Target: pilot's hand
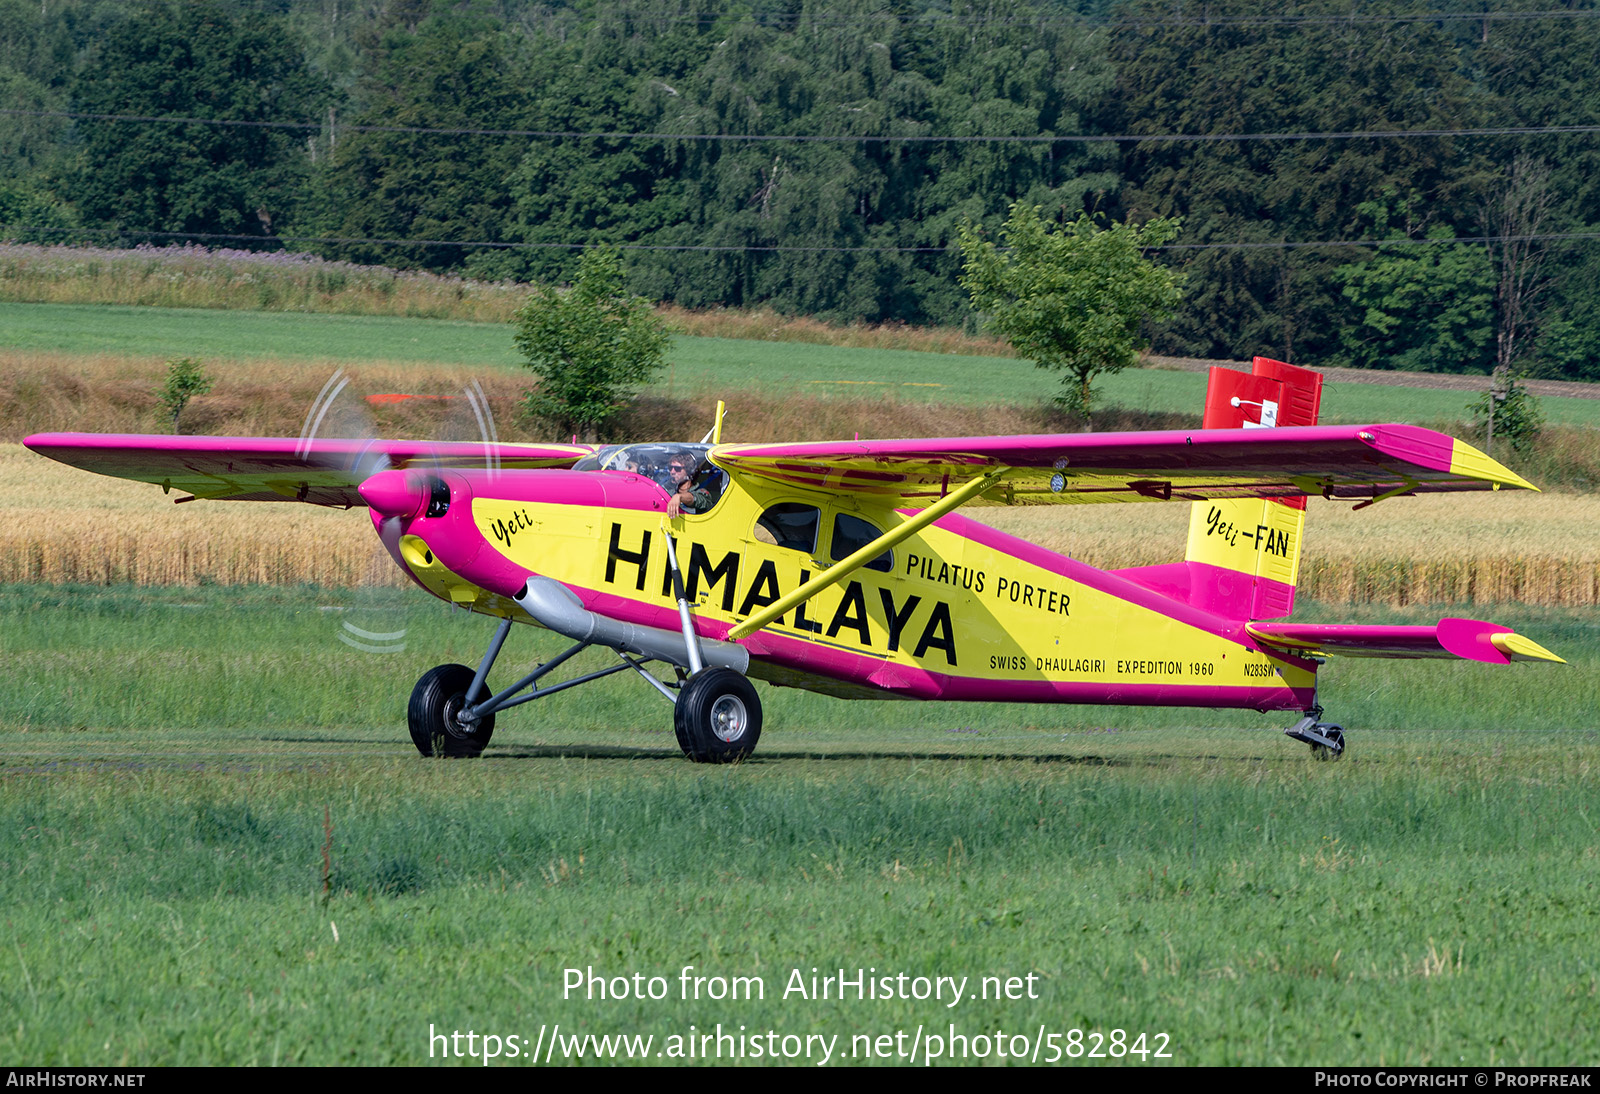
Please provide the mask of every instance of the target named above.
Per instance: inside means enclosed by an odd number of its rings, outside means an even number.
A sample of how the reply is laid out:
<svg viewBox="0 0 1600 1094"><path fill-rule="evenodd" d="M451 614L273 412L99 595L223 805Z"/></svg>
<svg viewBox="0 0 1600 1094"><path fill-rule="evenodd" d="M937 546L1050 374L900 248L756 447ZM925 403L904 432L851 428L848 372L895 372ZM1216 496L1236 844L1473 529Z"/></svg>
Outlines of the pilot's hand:
<svg viewBox="0 0 1600 1094"><path fill-rule="evenodd" d="M669 499L667 515L673 518L685 513L693 513L697 511L697 504L692 481L685 478L678 486L676 491Z"/></svg>

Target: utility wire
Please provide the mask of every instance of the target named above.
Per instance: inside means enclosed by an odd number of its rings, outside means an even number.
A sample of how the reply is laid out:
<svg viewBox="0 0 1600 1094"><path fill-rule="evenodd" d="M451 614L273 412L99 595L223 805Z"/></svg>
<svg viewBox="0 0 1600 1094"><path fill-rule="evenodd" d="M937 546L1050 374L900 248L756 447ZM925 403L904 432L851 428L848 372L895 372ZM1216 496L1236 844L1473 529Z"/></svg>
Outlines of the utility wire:
<svg viewBox="0 0 1600 1094"><path fill-rule="evenodd" d="M523 250L528 249L580 250L596 246L611 246L621 250L723 252L868 253L946 253L950 247L914 247L747 245L609 243L603 240L571 243L545 242L473 241L316 236L282 236L110 229L57 228L22 225L0 225L0 233L19 232L74 234L90 236L146 237L263 243L316 243L342 245L376 245L420 247L453 247L475 249Z"/></svg>
<svg viewBox="0 0 1600 1094"><path fill-rule="evenodd" d="M954 245L912 247L854 246L745 245L618 243L605 241L569 242L470 241L320 236L281 236L118 229L90 229L0 224L0 233L41 233L88 236L141 237L261 243L288 243L514 250L580 250L599 245L634 251L734 253L951 253ZM1334 240L1237 242L1168 244L1145 248L1152 251L1233 250L1288 250L1318 247L1412 247L1542 241L1577 241L1600 240L1600 231L1486 235L1439 238L1350 239Z"/></svg>
<svg viewBox="0 0 1600 1094"><path fill-rule="evenodd" d="M1368 14L1357 12L1296 15L1288 14L1201 14L1164 17L1096 17L1076 15L961 15L937 12L901 13L885 10L867 13L818 14L802 12L768 12L734 11L687 13L679 11L613 10L604 16L609 21L706 26L725 20L749 18L764 26L781 25L792 30L799 26L842 26L890 22L932 29L948 25L963 27L1002 26L1060 26L1096 29L1188 27L1377 25L1433 22L1444 23L1520 22L1593 18L1600 15L1595 8L1461 12L1427 11L1408 13Z"/></svg>
<svg viewBox="0 0 1600 1094"><path fill-rule="evenodd" d="M654 140L668 141L928 144L937 143L1039 144L1132 143L1208 143L1238 141L1388 140L1421 138L1591 134L1600 132L1600 125L1511 126L1344 131L1309 131L1262 133L1176 134L1081 134L1028 136L922 135L694 134L640 131L572 131L477 127L430 127L340 123L332 127L337 132L365 132L422 135L479 135L543 139ZM328 123L201 118L185 116L141 115L33 110L0 108L2 116L52 117L145 124L190 124L214 126L322 131Z"/></svg>
<svg viewBox="0 0 1600 1094"><path fill-rule="evenodd" d="M753 15L761 24L782 24L788 27L870 24L894 21L904 25L934 29L948 24L962 27L1001 26L1058 26L1091 29L1143 29L1213 27L1380 25L1427 23L1525 22L1553 19L1585 19L1600 15L1600 10L1560 10L1454 13L1433 11L1408 14L1363 14L1358 12L1299 15L1200 15L1150 19L1032 16L901 15L889 12L854 15L809 16L803 13L777 13ZM734 13L683 16L655 15L639 12L616 13L623 21L712 25Z"/></svg>
<svg viewBox="0 0 1600 1094"><path fill-rule="evenodd" d="M1148 249L1154 250L1216 250L1273 249L1282 250L1315 247L1369 247L1507 243L1512 242L1600 240L1600 231L1586 231L1503 235L1460 236L1444 238L1409 238L1302 241L1240 242L1178 244L1166 244Z"/></svg>

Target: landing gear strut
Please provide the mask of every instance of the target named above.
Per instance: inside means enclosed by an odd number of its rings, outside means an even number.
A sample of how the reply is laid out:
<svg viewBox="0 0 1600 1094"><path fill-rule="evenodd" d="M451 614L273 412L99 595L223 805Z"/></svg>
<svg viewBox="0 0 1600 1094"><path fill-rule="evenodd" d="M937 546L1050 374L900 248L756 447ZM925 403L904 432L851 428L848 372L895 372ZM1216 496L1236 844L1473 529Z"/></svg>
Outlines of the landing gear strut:
<svg viewBox="0 0 1600 1094"><path fill-rule="evenodd" d="M1290 738L1310 744L1314 758L1324 761L1341 759L1345 750L1343 726L1319 721L1324 709L1319 705L1312 707L1296 725L1285 731Z"/></svg>
<svg viewBox="0 0 1600 1094"><path fill-rule="evenodd" d="M527 611L548 628L574 639L574 644L499 693L492 690L486 681L513 624L510 618L503 618L476 672L463 665L441 665L423 676L415 687L408 712L412 739L421 754L466 757L479 755L488 742L498 711L620 672L633 670L674 706L674 729L683 754L694 762L725 763L746 759L756 746L762 726L762 707L755 689L741 671L748 663L748 654L733 644L698 638L692 627L686 597L679 593L682 633L609 621L582 609L575 596L554 581L535 577L517 599ZM542 687L538 682L562 663L591 646L612 649L622 663ZM675 667L675 677L665 681L644 668L654 660Z"/></svg>

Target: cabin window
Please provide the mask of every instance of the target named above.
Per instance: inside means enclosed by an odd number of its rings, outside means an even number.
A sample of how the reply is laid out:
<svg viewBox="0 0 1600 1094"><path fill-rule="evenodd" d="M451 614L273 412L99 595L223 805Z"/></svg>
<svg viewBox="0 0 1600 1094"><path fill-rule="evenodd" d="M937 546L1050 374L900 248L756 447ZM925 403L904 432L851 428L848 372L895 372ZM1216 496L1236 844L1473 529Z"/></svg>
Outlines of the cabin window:
<svg viewBox="0 0 1600 1094"><path fill-rule="evenodd" d="M670 495L678 493L686 472L696 504L690 505L685 499L684 512L693 516L708 512L720 501L729 484L727 473L709 462L710 444L641 443L607 446L575 462L572 469L579 471L607 471L624 472L651 480Z"/></svg>
<svg viewBox="0 0 1600 1094"><path fill-rule="evenodd" d="M860 518L848 514L840 513L835 515L830 556L833 561L841 561L878 538L883 534L876 526ZM865 564L865 568L882 572L892 572L894 565L892 551L886 551Z"/></svg>
<svg viewBox="0 0 1600 1094"><path fill-rule="evenodd" d="M758 520L755 532L758 541L809 554L815 553L820 522L820 511L817 507L796 503L780 503L765 510Z"/></svg>

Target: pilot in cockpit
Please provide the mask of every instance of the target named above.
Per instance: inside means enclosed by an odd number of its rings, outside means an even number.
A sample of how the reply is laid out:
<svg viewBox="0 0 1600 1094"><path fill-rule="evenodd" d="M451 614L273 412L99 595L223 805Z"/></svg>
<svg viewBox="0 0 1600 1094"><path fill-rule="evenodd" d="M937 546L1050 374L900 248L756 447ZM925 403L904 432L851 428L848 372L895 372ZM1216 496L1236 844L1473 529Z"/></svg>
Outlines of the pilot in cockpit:
<svg viewBox="0 0 1600 1094"><path fill-rule="evenodd" d="M667 514L672 516L704 514L714 507L726 488L728 480L725 472L703 460L703 449L697 446L654 444L639 444L624 446L611 446L574 464L574 470L621 471L651 479L669 495Z"/></svg>
<svg viewBox="0 0 1600 1094"><path fill-rule="evenodd" d="M667 465L670 484L668 488L670 495L666 515L671 519L683 514L694 514L703 513L710 509L715 499L712 491L705 483L696 481L699 464L694 455L686 450L673 453Z"/></svg>

